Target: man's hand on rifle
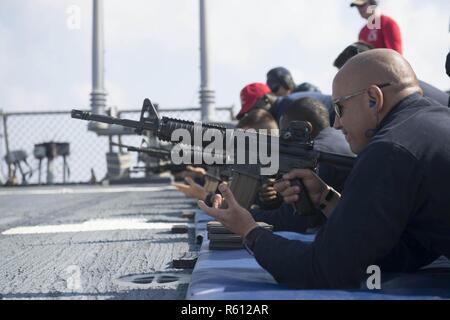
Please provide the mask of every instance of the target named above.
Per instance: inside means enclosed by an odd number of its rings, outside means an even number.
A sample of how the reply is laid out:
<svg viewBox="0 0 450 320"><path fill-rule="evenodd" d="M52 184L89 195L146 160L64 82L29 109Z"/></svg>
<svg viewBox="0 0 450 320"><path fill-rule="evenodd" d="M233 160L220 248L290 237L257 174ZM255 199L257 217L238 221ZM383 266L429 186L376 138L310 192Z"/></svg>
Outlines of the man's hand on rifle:
<svg viewBox="0 0 450 320"><path fill-rule="evenodd" d="M314 205L317 207L324 203L328 204L323 212L328 218L340 199L340 194L336 192L317 176L313 171L306 169L295 169L284 175L282 180L276 183L273 187L283 196L283 200L287 203L291 204L297 202L304 191L297 186L291 187L290 180L301 179ZM325 199L331 189L335 195L329 203L325 201Z"/></svg>
<svg viewBox="0 0 450 320"><path fill-rule="evenodd" d="M260 200L263 202L269 202L274 201L278 199L278 194L273 185L274 185L274 180L272 179L266 183L262 185L261 190L259 194Z"/></svg>
<svg viewBox="0 0 450 320"><path fill-rule="evenodd" d="M300 196L303 191L297 186L292 187L290 181L297 178L302 180L313 203L317 208L319 205L321 196L326 189L327 189L327 185L312 171L307 169L295 169L284 175L283 176L283 180L277 182L274 186L275 190L279 192L282 195L285 202L290 204L298 201Z"/></svg>
<svg viewBox="0 0 450 320"><path fill-rule="evenodd" d="M204 212L213 217L223 224L228 229L232 232L243 237L244 237L252 230L258 226L250 213L238 204L234 197L234 196L226 183L223 183L219 186L219 190L223 195L215 195L212 201L213 206L211 207L207 206L204 201L198 201L198 205ZM227 209L220 209L224 201L226 201Z"/></svg>
<svg viewBox="0 0 450 320"><path fill-rule="evenodd" d="M206 174L206 170L204 168L191 166L187 166L186 168L188 172L192 173L195 176L200 178L205 176Z"/></svg>
<svg viewBox="0 0 450 320"><path fill-rule="evenodd" d="M201 178L205 176L206 174L206 170L200 167L188 166L186 166L186 170L180 172L175 174L176 177L183 178L183 179L187 177L195 178L196 177Z"/></svg>
<svg viewBox="0 0 450 320"><path fill-rule="evenodd" d="M269 207L272 206L279 206L281 201L282 200L280 195L274 188L274 184L275 180L270 178L267 182L263 184L259 193L259 199L261 203L261 205Z"/></svg>
<svg viewBox="0 0 450 320"><path fill-rule="evenodd" d="M198 200L205 200L207 195L207 193L205 189L200 185L193 181L194 180L190 177L186 177L185 180L188 184L178 183L174 183L173 185L180 191L190 198L194 198Z"/></svg>

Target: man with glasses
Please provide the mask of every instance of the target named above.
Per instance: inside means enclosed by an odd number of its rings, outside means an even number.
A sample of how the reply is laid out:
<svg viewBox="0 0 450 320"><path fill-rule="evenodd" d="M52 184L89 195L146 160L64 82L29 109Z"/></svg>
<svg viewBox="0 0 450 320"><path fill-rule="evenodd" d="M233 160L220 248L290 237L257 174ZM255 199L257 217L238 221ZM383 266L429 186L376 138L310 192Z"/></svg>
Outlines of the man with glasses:
<svg viewBox="0 0 450 320"><path fill-rule="evenodd" d="M350 59L356 55L366 51L375 49L369 45L360 42L356 42L347 47L337 58L334 63L334 66L341 69L346 62ZM433 99L437 102L443 105L450 105L450 98L449 94L424 81L419 79L419 84L423 92L423 96L429 98Z"/></svg>
<svg viewBox="0 0 450 320"><path fill-rule="evenodd" d="M307 289L318 288L359 288L366 278L371 275L367 271L370 266L377 265L383 274L394 272L413 272L430 263L440 256L450 257L450 198L447 193L450 179L450 109L422 96L422 92L415 74L408 62L397 52L387 49L376 49L360 54L349 60L337 74L333 82L333 97L337 114L334 126L345 134L352 150L358 157L341 195L328 186L310 170L294 170L284 176L285 181L275 184L276 190L281 193L286 203L297 201L306 191L315 205L329 218L311 244L285 239L257 226L249 213L237 205L231 192L225 184L220 186L223 197L217 194L213 200L213 207L209 207L200 201L199 206L206 212L215 217L231 230L244 237L244 244L257 260L278 282L290 287ZM302 179L306 190L300 190L297 186L291 187L289 182L295 178ZM229 209L216 209L225 198Z"/></svg>

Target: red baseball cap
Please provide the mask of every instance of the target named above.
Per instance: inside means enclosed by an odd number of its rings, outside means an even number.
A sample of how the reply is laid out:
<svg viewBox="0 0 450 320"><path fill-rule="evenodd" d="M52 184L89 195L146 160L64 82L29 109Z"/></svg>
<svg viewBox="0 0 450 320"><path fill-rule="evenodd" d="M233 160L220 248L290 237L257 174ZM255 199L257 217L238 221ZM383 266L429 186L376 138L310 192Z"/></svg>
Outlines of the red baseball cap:
<svg viewBox="0 0 450 320"><path fill-rule="evenodd" d="M242 89L240 94L241 104L241 109L236 117L238 119L242 117L242 116L250 111L259 98L271 92L271 90L266 84L262 83L253 83L246 86Z"/></svg>

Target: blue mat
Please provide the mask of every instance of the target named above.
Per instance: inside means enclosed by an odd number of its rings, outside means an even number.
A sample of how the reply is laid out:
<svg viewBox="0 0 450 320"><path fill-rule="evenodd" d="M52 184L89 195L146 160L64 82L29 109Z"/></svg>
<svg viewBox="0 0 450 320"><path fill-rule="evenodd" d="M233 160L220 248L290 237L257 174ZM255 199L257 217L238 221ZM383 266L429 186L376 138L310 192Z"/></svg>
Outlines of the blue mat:
<svg viewBox="0 0 450 320"><path fill-rule="evenodd" d="M292 290L278 284L269 273L259 266L255 259L244 250L212 251L208 250L209 242L205 236L197 263L193 272L186 299L215 300L274 300L278 299L287 300L338 300L347 299L351 300L360 299L364 300L427 299L450 299L450 263L445 258L437 261L431 266L418 274L398 275L389 275L388 280L383 279L382 286L383 290L368 291L356 290L347 291L341 290ZM313 241L315 235L306 235L289 232L280 232L276 234L292 240L301 240L307 242ZM207 221L203 220L208 217L201 213L196 219L200 228L204 222L205 232Z"/></svg>

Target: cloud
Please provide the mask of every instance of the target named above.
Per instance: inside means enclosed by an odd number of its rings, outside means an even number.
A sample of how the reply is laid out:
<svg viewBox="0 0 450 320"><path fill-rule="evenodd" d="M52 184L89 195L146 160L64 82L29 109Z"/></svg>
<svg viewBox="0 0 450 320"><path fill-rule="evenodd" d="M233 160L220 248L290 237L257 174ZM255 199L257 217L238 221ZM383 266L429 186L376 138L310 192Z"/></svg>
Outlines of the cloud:
<svg viewBox="0 0 450 320"><path fill-rule="evenodd" d="M69 1L47 1L43 0L31 1L13 1L7 0L2 2L0 13L0 31L3 44L0 51L0 61L6 61L6 68L2 68L0 75L0 105L10 111L23 111L38 108L42 110L63 109L75 104L82 104L71 92L81 83L89 79L89 68L90 56L87 43L84 43L87 29L73 32L67 29L66 22L67 17L66 10L70 3Z"/></svg>
<svg viewBox="0 0 450 320"><path fill-rule="evenodd" d="M124 46L131 46L138 47L147 42L155 43L162 47L169 52L184 55L183 49L189 49L193 48L193 43L197 42L198 28L198 16L197 9L198 1L194 0L172 1L146 0L135 0L130 2L126 2L121 0L109 0L105 2L105 26L107 42L111 49L120 48Z"/></svg>

